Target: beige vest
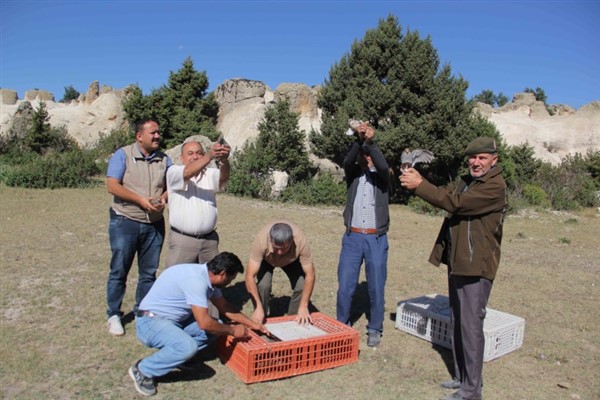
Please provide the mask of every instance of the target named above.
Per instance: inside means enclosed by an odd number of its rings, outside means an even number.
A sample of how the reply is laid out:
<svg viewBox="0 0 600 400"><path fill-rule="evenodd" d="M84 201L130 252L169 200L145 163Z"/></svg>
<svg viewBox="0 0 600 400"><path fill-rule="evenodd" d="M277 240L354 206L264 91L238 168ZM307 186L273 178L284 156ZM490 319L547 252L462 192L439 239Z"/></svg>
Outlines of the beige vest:
<svg viewBox="0 0 600 400"><path fill-rule="evenodd" d="M135 144L122 147L126 155L126 165L125 172L122 183L125 188L139 195L146 197L160 197L165 189L165 178L167 167L167 157L163 152L157 151L152 159L147 160L138 149ZM112 207L116 213L136 221L146 223L150 223L158 221L163 218L163 211L152 213L147 212L138 205L134 203L127 202L113 195L113 200Z"/></svg>

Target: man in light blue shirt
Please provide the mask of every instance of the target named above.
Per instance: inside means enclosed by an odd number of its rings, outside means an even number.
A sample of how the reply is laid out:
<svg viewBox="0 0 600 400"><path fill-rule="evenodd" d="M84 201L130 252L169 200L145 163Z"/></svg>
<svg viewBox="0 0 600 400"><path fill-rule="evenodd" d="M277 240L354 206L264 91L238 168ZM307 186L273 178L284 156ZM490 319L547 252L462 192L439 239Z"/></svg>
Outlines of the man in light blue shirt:
<svg viewBox="0 0 600 400"><path fill-rule="evenodd" d="M226 287L239 273L243 275L244 269L240 260L234 253L222 252L206 264L179 264L164 270L141 303L136 315L136 330L138 339L146 346L159 349L157 352L135 363L129 370L129 374L134 381L136 389L139 393L149 396L157 393L154 378L162 376L189 360L199 351L205 348L220 335L230 335L240 339L246 337L248 328L268 334L268 330L260 323L255 322L238 311L225 300L220 289ZM224 324L210 316L208 310L209 299L223 316L237 324Z"/></svg>

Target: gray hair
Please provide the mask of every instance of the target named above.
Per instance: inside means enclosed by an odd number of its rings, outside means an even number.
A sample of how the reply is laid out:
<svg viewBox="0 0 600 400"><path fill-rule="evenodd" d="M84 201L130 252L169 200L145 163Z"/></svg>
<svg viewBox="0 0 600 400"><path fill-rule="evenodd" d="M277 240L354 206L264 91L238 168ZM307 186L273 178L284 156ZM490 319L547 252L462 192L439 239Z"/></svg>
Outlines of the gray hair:
<svg viewBox="0 0 600 400"><path fill-rule="evenodd" d="M198 144L203 151L204 152L205 150L203 145L198 141L190 140L192 141L187 141L182 144L181 147L180 152L183 156L183 154L185 150L186 145L190 143L194 143Z"/></svg>
<svg viewBox="0 0 600 400"><path fill-rule="evenodd" d="M289 243L293 238L293 231L289 224L283 223L275 223L271 228L269 233L271 240L271 242L277 245L283 245Z"/></svg>

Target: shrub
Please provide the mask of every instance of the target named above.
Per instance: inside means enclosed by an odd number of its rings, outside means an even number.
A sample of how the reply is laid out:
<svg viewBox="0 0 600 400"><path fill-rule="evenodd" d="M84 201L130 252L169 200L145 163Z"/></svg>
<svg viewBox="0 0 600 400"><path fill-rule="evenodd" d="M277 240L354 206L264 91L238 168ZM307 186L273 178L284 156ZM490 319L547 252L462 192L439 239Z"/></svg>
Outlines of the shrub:
<svg viewBox="0 0 600 400"><path fill-rule="evenodd" d="M135 141L135 135L132 130L126 129L114 129L107 135L100 132L99 138L94 147L94 150L97 157L107 157L113 154L118 149Z"/></svg>
<svg viewBox="0 0 600 400"><path fill-rule="evenodd" d="M425 214L435 216L441 216L446 214L446 211L436 207L430 204L424 200L416 196L411 196L408 201L408 207L412 210L420 214Z"/></svg>
<svg viewBox="0 0 600 400"><path fill-rule="evenodd" d="M596 151L588 150L588 152L582 160L584 164L586 169L590 174L597 190L600 190L600 151Z"/></svg>
<svg viewBox="0 0 600 400"><path fill-rule="evenodd" d="M514 214L520 210L525 208L529 205L523 195L522 190L508 190L508 201L507 214Z"/></svg>
<svg viewBox="0 0 600 400"><path fill-rule="evenodd" d="M547 193L540 187L536 185L532 184L528 184L523 187L523 197L527 200L528 204L534 206L538 206L548 208L551 206Z"/></svg>
<svg viewBox="0 0 600 400"><path fill-rule="evenodd" d="M588 160L579 154L565 157L559 166L555 166L548 164L544 164L540 169L537 175L537 181L541 187L545 190L554 209L559 210L573 210L582 207L590 207L597 206L599 202L596 195L597 183L588 170Z"/></svg>
<svg viewBox="0 0 600 400"><path fill-rule="evenodd" d="M3 173L2 177L6 185L29 188L77 188L88 187L94 184L91 177L98 174L100 172L94 160L93 152L78 149L63 153L53 153L46 156L36 156L30 161L17 166Z"/></svg>
<svg viewBox="0 0 600 400"><path fill-rule="evenodd" d="M121 129L119 130L113 130L107 135L101 133L98 140L93 148L93 152L97 161L98 169L101 171L106 171L109 157L118 149L135 141L135 135L132 130L126 129Z"/></svg>
<svg viewBox="0 0 600 400"><path fill-rule="evenodd" d="M249 172L245 173L238 169L233 168L227 186L227 192L239 196L257 198L265 200L269 198L270 195L271 181L268 174L264 174L259 172Z"/></svg>
<svg viewBox="0 0 600 400"><path fill-rule="evenodd" d="M318 175L313 179L288 186L282 193L282 201L296 203L307 205L316 205L320 204L327 205L344 205L346 200L346 185L342 182L338 182L331 174L323 173Z"/></svg>

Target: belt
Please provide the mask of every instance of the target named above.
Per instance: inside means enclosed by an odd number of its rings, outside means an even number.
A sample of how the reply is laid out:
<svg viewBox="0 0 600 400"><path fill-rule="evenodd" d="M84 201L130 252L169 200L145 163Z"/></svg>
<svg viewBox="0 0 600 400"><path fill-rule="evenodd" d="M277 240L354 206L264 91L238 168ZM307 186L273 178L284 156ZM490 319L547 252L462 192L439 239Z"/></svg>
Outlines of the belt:
<svg viewBox="0 0 600 400"><path fill-rule="evenodd" d="M171 230L179 234L190 237L198 239L204 239L210 236L214 231L214 229L211 231L205 234L195 235L186 233L177 229L177 228L171 226Z"/></svg>
<svg viewBox="0 0 600 400"><path fill-rule="evenodd" d="M377 229L373 228L363 228L351 227L350 230L351 232L363 234L377 234Z"/></svg>
<svg viewBox="0 0 600 400"><path fill-rule="evenodd" d="M136 317L153 317L156 315L151 312L146 310L138 310L136 313Z"/></svg>

